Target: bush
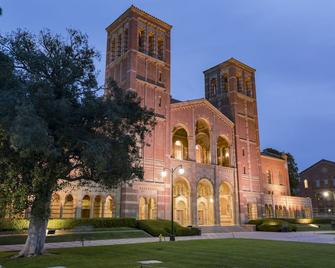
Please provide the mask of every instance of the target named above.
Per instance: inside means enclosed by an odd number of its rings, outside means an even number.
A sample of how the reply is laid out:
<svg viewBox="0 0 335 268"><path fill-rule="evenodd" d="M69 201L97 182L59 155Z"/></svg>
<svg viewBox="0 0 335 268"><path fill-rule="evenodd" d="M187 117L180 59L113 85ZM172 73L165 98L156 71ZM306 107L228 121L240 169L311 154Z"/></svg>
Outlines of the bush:
<svg viewBox="0 0 335 268"><path fill-rule="evenodd" d="M132 218L95 218L91 219L50 219L48 223L48 229L72 229L78 226L91 226L95 228L102 228L123 227L127 227L136 228L136 219ZM0 219L0 231L24 230L28 229L29 225L29 221L25 219Z"/></svg>
<svg viewBox="0 0 335 268"><path fill-rule="evenodd" d="M169 236L171 233L171 222L168 220L138 220L137 223L137 228L141 229L145 231L153 236L158 236L161 234L164 236ZM201 230L197 228L191 227L184 227L174 222L174 227L175 235L178 236L186 236L199 235L201 234Z"/></svg>
<svg viewBox="0 0 335 268"><path fill-rule="evenodd" d="M298 230L297 229L297 227L293 224L281 219L259 219L257 220L249 221L249 224L255 224L256 226L256 230L258 231L277 232L282 232L286 231L290 232Z"/></svg>

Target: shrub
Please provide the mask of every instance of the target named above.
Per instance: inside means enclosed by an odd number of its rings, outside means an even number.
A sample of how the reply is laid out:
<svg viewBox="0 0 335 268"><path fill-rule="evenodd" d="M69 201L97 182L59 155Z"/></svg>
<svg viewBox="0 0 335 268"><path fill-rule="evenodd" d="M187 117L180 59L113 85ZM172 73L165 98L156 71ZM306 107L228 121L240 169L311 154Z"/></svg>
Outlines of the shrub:
<svg viewBox="0 0 335 268"><path fill-rule="evenodd" d="M276 232L289 231L289 232L298 230L297 229L296 226L284 220L280 219L259 219L257 220L249 221L249 224L255 224L256 226L256 230L259 231Z"/></svg>
<svg viewBox="0 0 335 268"><path fill-rule="evenodd" d="M91 226L95 228L102 228L123 227L127 227L136 228L136 219L132 218L95 218L91 219L50 219L48 223L48 229L72 229L78 226ZM29 221L25 219L0 219L0 231L23 230L28 229L29 225Z"/></svg>
<svg viewBox="0 0 335 268"><path fill-rule="evenodd" d="M168 220L138 220L137 223L137 228L141 229L145 231L153 236L159 236L161 233L164 237L170 235L171 231L171 222ZM175 235L178 236L183 236L200 235L201 233L200 229L192 227L184 227L174 222L174 227Z"/></svg>

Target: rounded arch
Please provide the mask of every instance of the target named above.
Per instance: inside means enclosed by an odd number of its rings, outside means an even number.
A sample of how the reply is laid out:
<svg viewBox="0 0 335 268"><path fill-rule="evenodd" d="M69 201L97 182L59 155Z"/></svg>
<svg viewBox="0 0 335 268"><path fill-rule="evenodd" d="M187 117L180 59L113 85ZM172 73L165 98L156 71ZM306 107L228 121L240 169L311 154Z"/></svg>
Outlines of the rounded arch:
<svg viewBox="0 0 335 268"><path fill-rule="evenodd" d="M196 147L196 162L205 164L209 164L210 162L210 146L211 142L210 133L210 126L209 122L205 119L203 118L199 118L195 123L195 127Z"/></svg>
<svg viewBox="0 0 335 268"><path fill-rule="evenodd" d="M214 194L213 185L211 181L207 178L203 178L198 181L197 188L197 215L198 225L213 225L214 223Z"/></svg>
<svg viewBox="0 0 335 268"><path fill-rule="evenodd" d="M187 130L183 127L179 126L180 127L175 127L172 136L172 157L173 157L179 160L187 160L188 158L188 134Z"/></svg>
<svg viewBox="0 0 335 268"><path fill-rule="evenodd" d="M225 166L228 167L231 165L230 160L231 159L230 154L230 145L228 140L222 136L219 136L217 139L217 164L221 166Z"/></svg>
<svg viewBox="0 0 335 268"><path fill-rule="evenodd" d="M110 196L107 196L105 203L104 213L104 217L108 218L112 218L113 216L114 205L114 201L113 197L109 195Z"/></svg>
<svg viewBox="0 0 335 268"><path fill-rule="evenodd" d="M173 194L174 198L174 220L180 224L186 226L184 225L188 225L191 223L190 218L190 207L191 203L190 199L191 193L191 187L189 181L184 177L180 176L175 179L174 180Z"/></svg>
<svg viewBox="0 0 335 268"><path fill-rule="evenodd" d="M146 197L141 196L139 199L139 212L138 217L141 221L142 220L146 219L147 211L147 201Z"/></svg>
<svg viewBox="0 0 335 268"><path fill-rule="evenodd" d="M231 185L227 182L222 182L220 185L219 190L219 194L220 214L220 224L223 225L230 225L234 223L234 218L233 220L234 215L233 202L233 193Z"/></svg>
<svg viewBox="0 0 335 268"><path fill-rule="evenodd" d="M60 218L61 205L60 198L59 194L55 193L52 196L50 208L50 218Z"/></svg>
<svg viewBox="0 0 335 268"><path fill-rule="evenodd" d="M102 199L100 195L97 195L94 199L93 212L93 216L94 218L98 218L101 217L102 213Z"/></svg>
<svg viewBox="0 0 335 268"><path fill-rule="evenodd" d="M91 199L89 195L85 195L82 199L81 216L81 218L90 218L91 203Z"/></svg>
<svg viewBox="0 0 335 268"><path fill-rule="evenodd" d="M74 200L72 195L70 194L68 194L65 198L64 206L63 209L63 213L62 218L74 218Z"/></svg>

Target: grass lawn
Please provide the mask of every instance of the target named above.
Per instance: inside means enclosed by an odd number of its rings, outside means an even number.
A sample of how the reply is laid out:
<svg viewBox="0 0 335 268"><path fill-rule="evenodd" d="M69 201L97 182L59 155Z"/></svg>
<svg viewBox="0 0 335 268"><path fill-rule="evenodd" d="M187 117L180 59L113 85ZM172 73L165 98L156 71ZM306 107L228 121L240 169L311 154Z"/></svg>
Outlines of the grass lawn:
<svg viewBox="0 0 335 268"><path fill-rule="evenodd" d="M56 231L56 235L47 236L46 242L60 242L77 241L81 241L82 239L87 240L96 240L113 239L128 238L147 237L151 236L145 232L141 230L128 228L119 228L119 230L113 228L113 230L109 229L104 229L99 231L97 230L90 232L74 232L70 233L68 232L62 233L60 231ZM27 236L20 234L22 235L0 236L0 245L24 244ZM60 233L58 236L57 233Z"/></svg>
<svg viewBox="0 0 335 268"><path fill-rule="evenodd" d="M239 239L224 239L222 240L201 240L174 242L154 243L92 247L50 250L51 255L22 259L12 260L8 258L14 253L0 253L0 264L7 268L33 268L56 266L65 266L68 268L73 268L77 267L84 268L126 267L128 268L135 267L139 268L140 266L137 262L141 260L159 260L163 262L162 264L155 264L147 267L181 268L194 267L202 267L209 268L214 267L226 268L230 267L241 268L263 267L272 268L280 267L284 268L295 267L335 267L335 259L333 256L335 250L335 246L331 245L302 243L274 241Z"/></svg>

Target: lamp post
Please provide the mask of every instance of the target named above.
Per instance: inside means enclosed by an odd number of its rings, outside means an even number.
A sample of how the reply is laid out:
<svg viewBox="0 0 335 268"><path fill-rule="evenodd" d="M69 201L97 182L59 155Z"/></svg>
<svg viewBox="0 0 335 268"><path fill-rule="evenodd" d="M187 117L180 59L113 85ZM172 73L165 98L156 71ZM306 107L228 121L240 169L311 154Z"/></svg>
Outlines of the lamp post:
<svg viewBox="0 0 335 268"><path fill-rule="evenodd" d="M184 173L184 169L182 165L178 165L177 167L169 169L165 167L161 173L162 178L163 177L166 177L168 171L170 172L171 188L171 228L170 241L175 241L174 228L173 219L174 221L174 202L173 189L174 173L177 169L180 175L183 175Z"/></svg>

